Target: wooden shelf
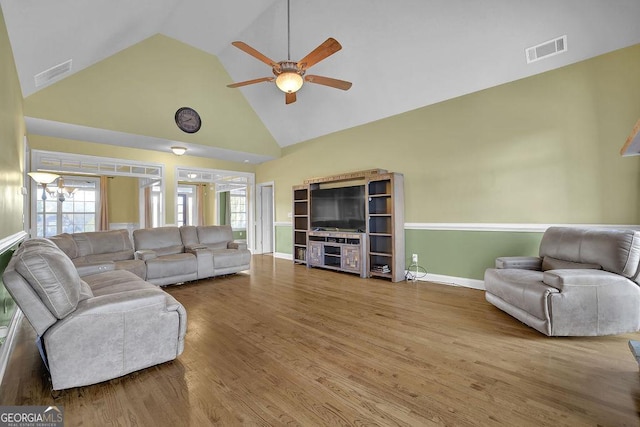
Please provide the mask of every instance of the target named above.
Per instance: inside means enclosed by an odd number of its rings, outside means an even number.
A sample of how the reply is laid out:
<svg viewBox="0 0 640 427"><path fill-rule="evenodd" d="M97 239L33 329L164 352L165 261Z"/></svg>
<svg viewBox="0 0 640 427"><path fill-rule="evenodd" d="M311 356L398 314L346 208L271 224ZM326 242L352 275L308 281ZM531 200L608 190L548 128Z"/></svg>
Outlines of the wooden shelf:
<svg viewBox="0 0 640 427"><path fill-rule="evenodd" d="M309 228L309 187L304 186L293 186L293 193L293 255L294 263L301 264L306 264L307 260L307 235Z"/></svg>
<svg viewBox="0 0 640 427"><path fill-rule="evenodd" d="M368 250L369 276L374 277L388 278L395 282L403 280L405 276L404 219L404 208L403 175L398 173L388 173L370 177L367 183L367 227L369 242Z"/></svg>

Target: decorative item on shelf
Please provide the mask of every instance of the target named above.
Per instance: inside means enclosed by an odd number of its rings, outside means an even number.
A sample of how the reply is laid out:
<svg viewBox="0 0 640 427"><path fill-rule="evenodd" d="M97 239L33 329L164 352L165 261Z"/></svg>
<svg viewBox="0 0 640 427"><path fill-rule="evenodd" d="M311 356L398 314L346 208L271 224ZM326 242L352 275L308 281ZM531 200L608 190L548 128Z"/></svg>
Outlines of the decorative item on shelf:
<svg viewBox="0 0 640 427"><path fill-rule="evenodd" d="M59 175L51 173L45 172L28 172L28 174L37 184L42 185L43 189L41 199L44 201L47 197L47 185L50 184L58 178L59 178Z"/></svg>
<svg viewBox="0 0 640 427"><path fill-rule="evenodd" d="M174 154L178 156L181 156L185 154L187 150L188 149L184 147L175 146L171 147L171 149Z"/></svg>

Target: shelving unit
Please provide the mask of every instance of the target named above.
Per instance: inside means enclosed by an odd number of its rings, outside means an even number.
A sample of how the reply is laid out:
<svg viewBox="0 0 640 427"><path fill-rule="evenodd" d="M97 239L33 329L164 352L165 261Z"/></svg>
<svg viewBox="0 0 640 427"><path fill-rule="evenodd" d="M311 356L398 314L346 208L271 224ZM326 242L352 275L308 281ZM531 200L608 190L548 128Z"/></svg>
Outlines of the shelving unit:
<svg viewBox="0 0 640 427"><path fill-rule="evenodd" d="M367 228L369 243L368 254L369 276L388 278L395 282L403 280L405 273L404 226L404 210L403 175L398 173L388 173L369 178L367 182Z"/></svg>
<svg viewBox="0 0 640 427"><path fill-rule="evenodd" d="M306 264L307 260L307 234L309 230L309 185L293 186L293 258L295 263Z"/></svg>
<svg viewBox="0 0 640 427"><path fill-rule="evenodd" d="M364 277L377 277L389 279L394 282L404 280L405 270L404 225L404 179L402 174L389 172L379 169L368 170L306 180L303 185L293 186L293 259L295 263L357 273ZM328 231L312 231L310 227L311 191L323 185L333 185L340 182L360 182L365 186L366 208L366 233L348 233ZM348 239L357 239L360 243L349 242ZM340 237L336 235L352 235L352 237Z"/></svg>

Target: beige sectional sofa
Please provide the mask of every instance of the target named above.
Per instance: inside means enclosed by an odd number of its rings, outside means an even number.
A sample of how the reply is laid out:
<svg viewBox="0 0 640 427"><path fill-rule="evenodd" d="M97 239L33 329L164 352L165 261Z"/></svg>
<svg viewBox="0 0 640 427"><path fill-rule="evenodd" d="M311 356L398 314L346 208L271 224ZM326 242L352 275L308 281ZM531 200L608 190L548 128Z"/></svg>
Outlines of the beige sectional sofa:
<svg viewBox="0 0 640 427"><path fill-rule="evenodd" d="M174 359L183 352L187 323L186 312L183 306L170 295L127 270L115 270L115 263L102 265L108 270L80 277L75 265L63 251L47 239L32 239L24 242L14 254L3 274L3 283L36 332L43 359L50 372L53 389L57 390L93 384L122 376L135 371Z"/></svg>
<svg viewBox="0 0 640 427"><path fill-rule="evenodd" d="M486 299L495 306L542 333L551 336L588 336L626 333L640 330L640 287L638 283L640 255L640 232L629 230L560 227L551 227L544 233L539 250L539 257L504 257L496 259L496 267L485 271Z"/></svg>
<svg viewBox="0 0 640 427"><path fill-rule="evenodd" d="M81 276L88 275L110 270L127 270L156 285L162 286L240 272L250 268L251 254L245 243L234 241L231 226L168 226L155 228L133 230L133 242L127 230L104 231L68 234L64 233L50 238L72 261Z"/></svg>

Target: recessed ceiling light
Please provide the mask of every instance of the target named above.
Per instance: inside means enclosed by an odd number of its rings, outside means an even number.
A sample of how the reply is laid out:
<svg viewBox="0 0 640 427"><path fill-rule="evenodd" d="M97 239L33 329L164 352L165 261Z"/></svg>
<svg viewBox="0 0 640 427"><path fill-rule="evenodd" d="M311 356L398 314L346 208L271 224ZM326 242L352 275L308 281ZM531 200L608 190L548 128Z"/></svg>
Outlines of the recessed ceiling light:
<svg viewBox="0 0 640 427"><path fill-rule="evenodd" d="M171 147L171 149L174 154L178 156L182 156L187 150L188 149L184 147L175 146Z"/></svg>

